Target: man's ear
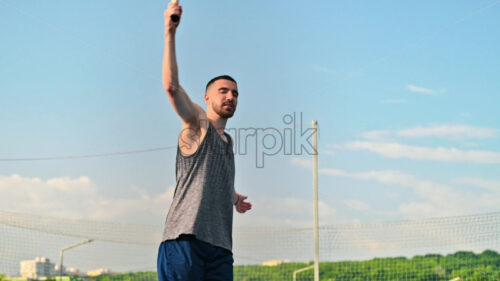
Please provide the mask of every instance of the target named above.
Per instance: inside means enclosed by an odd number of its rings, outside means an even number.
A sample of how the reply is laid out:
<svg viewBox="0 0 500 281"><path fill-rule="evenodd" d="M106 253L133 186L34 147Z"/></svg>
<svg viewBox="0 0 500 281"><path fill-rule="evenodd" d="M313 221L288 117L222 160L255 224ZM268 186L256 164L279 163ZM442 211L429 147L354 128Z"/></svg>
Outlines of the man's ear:
<svg viewBox="0 0 500 281"><path fill-rule="evenodd" d="M205 92L204 97L205 103L208 104L209 98L208 94L206 93Z"/></svg>

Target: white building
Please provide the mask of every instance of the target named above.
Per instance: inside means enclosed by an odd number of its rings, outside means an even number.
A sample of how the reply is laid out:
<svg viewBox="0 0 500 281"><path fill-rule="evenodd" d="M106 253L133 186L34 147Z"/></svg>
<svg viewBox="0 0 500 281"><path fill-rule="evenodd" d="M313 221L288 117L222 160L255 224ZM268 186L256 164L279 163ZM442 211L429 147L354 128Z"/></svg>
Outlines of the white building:
<svg viewBox="0 0 500 281"><path fill-rule="evenodd" d="M79 276L80 274L80 270L76 268L72 267L71 267L67 269L66 270L63 266L63 271L68 275L75 275Z"/></svg>
<svg viewBox="0 0 500 281"><path fill-rule="evenodd" d="M269 260L271 261L266 261L261 264L264 266L276 266L284 263L288 263L291 261L289 260Z"/></svg>
<svg viewBox="0 0 500 281"><path fill-rule="evenodd" d="M105 268L99 268L101 269L92 270L87 272L87 276L92 277L94 277L106 274L110 274L111 272L109 269Z"/></svg>
<svg viewBox="0 0 500 281"><path fill-rule="evenodd" d="M28 278L36 279L42 277L46 277L55 276L54 264L50 262L49 258L42 257L38 257L33 260L25 260L20 262L20 269L21 277Z"/></svg>
<svg viewBox="0 0 500 281"><path fill-rule="evenodd" d="M56 275L60 275L61 274L60 265L55 265L55 267L54 267ZM62 275L67 275L66 267L64 266L62 267L63 271L62 269Z"/></svg>

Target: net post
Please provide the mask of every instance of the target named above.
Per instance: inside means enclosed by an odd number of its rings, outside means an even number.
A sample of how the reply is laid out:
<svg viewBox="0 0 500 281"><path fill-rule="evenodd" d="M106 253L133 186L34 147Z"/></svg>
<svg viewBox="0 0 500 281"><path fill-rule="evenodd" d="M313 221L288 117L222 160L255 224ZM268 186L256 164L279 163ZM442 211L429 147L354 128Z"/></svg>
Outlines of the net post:
<svg viewBox="0 0 500 281"><path fill-rule="evenodd" d="M318 161L317 138L317 121L313 120L312 124L313 132L313 186L314 192L313 190L314 196L314 281L319 281L319 241L318 218Z"/></svg>

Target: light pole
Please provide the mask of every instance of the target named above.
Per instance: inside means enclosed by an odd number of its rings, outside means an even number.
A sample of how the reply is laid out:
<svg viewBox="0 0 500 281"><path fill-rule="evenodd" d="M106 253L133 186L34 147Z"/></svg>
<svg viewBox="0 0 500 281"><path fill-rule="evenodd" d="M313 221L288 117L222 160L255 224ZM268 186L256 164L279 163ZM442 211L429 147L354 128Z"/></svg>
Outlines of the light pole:
<svg viewBox="0 0 500 281"><path fill-rule="evenodd" d="M317 133L317 120L312 121L313 135L313 203L314 225L313 229L314 231L314 261L313 265L293 271L293 281L296 281L296 275L301 272L312 269L314 269L314 281L319 281L319 240L318 219L319 215L318 214L318 162Z"/></svg>
<svg viewBox="0 0 500 281"><path fill-rule="evenodd" d="M317 135L317 122L315 119L312 123L313 133L314 131L313 140L313 178L314 200L314 280L319 281L319 240L318 219L319 215L318 214L318 158Z"/></svg>
<svg viewBox="0 0 500 281"><path fill-rule="evenodd" d="M60 252L60 281L62 281L63 269L63 255L64 251L80 246L91 242L95 240L91 239L88 239L83 241L82 241L78 243L71 245L61 249Z"/></svg>
<svg viewBox="0 0 500 281"><path fill-rule="evenodd" d="M313 265L300 269L294 271L293 274L293 281L296 281L296 275L301 272L311 269L315 268L314 267L314 263Z"/></svg>

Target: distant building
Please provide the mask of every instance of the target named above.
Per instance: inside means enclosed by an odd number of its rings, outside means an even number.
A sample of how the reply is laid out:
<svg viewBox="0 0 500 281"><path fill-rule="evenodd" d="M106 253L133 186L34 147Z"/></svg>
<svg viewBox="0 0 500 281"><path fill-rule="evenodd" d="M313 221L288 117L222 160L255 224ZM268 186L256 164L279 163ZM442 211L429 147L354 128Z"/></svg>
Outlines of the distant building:
<svg viewBox="0 0 500 281"><path fill-rule="evenodd" d="M61 275L60 265L55 265L55 267L54 267L56 275L59 275L57 276ZM66 272L66 268L64 265L62 268L62 275L66 275L67 274Z"/></svg>
<svg viewBox="0 0 500 281"><path fill-rule="evenodd" d="M101 269L92 270L87 272L87 276L92 277L94 277L106 274L110 274L111 272L109 269L105 268L99 268Z"/></svg>
<svg viewBox="0 0 500 281"><path fill-rule="evenodd" d="M67 269L64 269L64 267L63 267L63 271L65 271L67 275L75 275L79 276L80 274L80 270L76 268L71 267Z"/></svg>
<svg viewBox="0 0 500 281"><path fill-rule="evenodd" d="M55 268L53 263L51 263L49 259L44 257L38 257L33 260L25 260L20 262L20 269L21 277L35 279L46 277L55 276Z"/></svg>
<svg viewBox="0 0 500 281"><path fill-rule="evenodd" d="M281 264L291 262L288 260L282 260L284 261L278 260L269 260L271 261L266 261L261 264L264 266L276 266Z"/></svg>

